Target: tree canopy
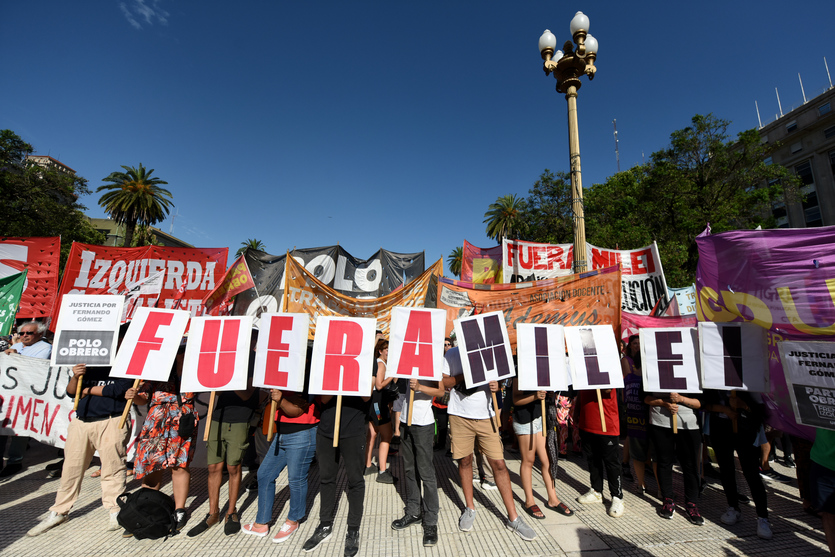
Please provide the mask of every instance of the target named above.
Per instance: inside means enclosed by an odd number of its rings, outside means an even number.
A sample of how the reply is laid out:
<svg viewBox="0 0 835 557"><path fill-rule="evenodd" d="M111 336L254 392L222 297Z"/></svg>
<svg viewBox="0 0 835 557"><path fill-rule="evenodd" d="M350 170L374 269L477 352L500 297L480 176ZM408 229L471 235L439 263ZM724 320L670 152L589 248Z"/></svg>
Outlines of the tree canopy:
<svg viewBox="0 0 835 557"><path fill-rule="evenodd" d="M151 176L155 169L148 170L140 163L137 168L121 165L125 172L113 172L101 181L108 183L97 188L97 192L106 191L99 200L99 204L117 223L126 225L124 246L131 246L137 224L152 225L165 219L173 205L171 192L158 186L168 184L159 178Z"/></svg>
<svg viewBox="0 0 835 557"><path fill-rule="evenodd" d="M264 243L260 240L253 238L243 242L241 242L242 247L237 250L235 257L237 258L241 256L247 249L251 249L261 251L265 251L266 247Z"/></svg>
<svg viewBox="0 0 835 557"><path fill-rule="evenodd" d="M463 247L456 247L449 255L447 259L447 265L451 273L456 277L460 277L462 268L463 254Z"/></svg>
<svg viewBox="0 0 835 557"><path fill-rule="evenodd" d="M524 222L521 217L524 209L524 200L513 194L500 197L493 203L489 207L483 222L487 224L486 231L487 236L501 244L502 238L519 238L524 228Z"/></svg>

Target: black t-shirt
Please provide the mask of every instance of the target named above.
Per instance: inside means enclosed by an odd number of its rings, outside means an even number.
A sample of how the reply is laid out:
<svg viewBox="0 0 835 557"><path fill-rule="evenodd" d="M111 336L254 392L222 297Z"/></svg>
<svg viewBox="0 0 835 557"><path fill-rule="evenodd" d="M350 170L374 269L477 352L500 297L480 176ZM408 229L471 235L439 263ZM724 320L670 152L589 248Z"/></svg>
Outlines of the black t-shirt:
<svg viewBox="0 0 835 557"><path fill-rule="evenodd" d="M259 389L254 389L248 399L244 400L234 391L223 391L217 392L215 403L215 407L212 416L212 420L221 423L246 423L250 421L255 411L259 406ZM249 359L247 386L251 385L254 371L255 352L251 352Z"/></svg>
<svg viewBox="0 0 835 557"><path fill-rule="evenodd" d="M120 415L124 410L126 400L124 396L127 390L133 386L133 379L118 379L109 377L111 367L88 367L83 377L81 388L84 389L90 387L103 386L102 396L85 396L80 399L76 415L79 420L87 422L99 420Z"/></svg>
<svg viewBox="0 0 835 557"><path fill-rule="evenodd" d="M368 415L370 402L356 396L342 396L341 415L339 434L339 438L348 438L366 434L366 419ZM337 396L333 396L329 402L322 406L319 425L318 434L333 439L336 413Z"/></svg>

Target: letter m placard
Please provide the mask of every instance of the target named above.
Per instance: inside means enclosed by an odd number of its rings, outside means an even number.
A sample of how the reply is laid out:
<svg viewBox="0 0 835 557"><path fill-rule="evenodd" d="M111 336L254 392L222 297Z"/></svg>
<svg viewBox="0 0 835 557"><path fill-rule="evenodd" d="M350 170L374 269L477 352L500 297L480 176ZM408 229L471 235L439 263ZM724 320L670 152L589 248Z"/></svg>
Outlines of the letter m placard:
<svg viewBox="0 0 835 557"><path fill-rule="evenodd" d="M485 384L489 382L507 379L516 376L509 339L503 313L498 311L454 320L454 326L462 357L462 364L466 386L469 388Z"/></svg>

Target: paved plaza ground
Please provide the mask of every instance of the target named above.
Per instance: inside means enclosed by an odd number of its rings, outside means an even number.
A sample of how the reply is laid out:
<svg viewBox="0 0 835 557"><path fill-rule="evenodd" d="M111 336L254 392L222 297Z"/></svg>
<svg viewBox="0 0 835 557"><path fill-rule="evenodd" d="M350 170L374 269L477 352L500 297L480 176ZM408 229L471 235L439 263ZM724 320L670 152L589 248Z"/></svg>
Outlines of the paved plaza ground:
<svg viewBox="0 0 835 557"><path fill-rule="evenodd" d="M575 499L588 488L586 465L576 456L561 462L557 487L558 497L577 513L568 519L544 508L545 499L537 500L547 519L536 521L523 513L523 498L519 475L519 454L505 450L519 512L536 531L538 539L528 543L504 528L505 512L498 491L475 490L477 513L474 530L461 533L456 525L464 503L456 466L442 451L434 453L441 500L438 546L431 548L422 547L422 528L418 525L404 531L392 531L389 523L403 514L404 481L391 486L374 482L374 476L366 477L365 511L361 529L360 556L388 557L413 555L495 557L499 556L584 555L595 557L634 556L691 556L772 555L784 557L828 555L820 520L803 513L796 484L766 483L774 539L769 542L756 537L756 516L752 505L742 505L743 521L729 528L718 520L727 507L719 481L712 478L698 505L706 521L702 527L691 525L681 513L666 521L655 514L660 501L655 496L637 496L632 483L625 482L625 515L614 520L605 513L611 497L604 488L604 504L582 506ZM106 531L107 514L100 505L99 479L86 477L81 494L67 522L34 539L24 534L48 512L60 480L48 478L45 466L58 461L59 450L33 442L26 459L28 468L0 487L0 555L27 557L54 556L223 556L302 555L301 546L319 522L318 470L315 464L311 467L307 520L294 537L282 544L241 533L227 538L219 525L193 539L181 534L166 541L123 539L120 531ZM194 469L188 505L192 515L187 530L208 513L205 469ZM338 504L334 535L309 555L342 556L347 502L343 491ZM286 516L289 496L285 471L280 478L273 518L281 524ZM239 504L242 523L253 522L257 508L256 492L243 492ZM396 477L403 477L402 460L395 456L390 469ZM536 470L533 489L541 496L546 492ZM676 472L675 493L682 497L681 477ZM649 493L656 493L657 486L651 478L646 482ZM793 470L774 465L778 471L794 478ZM748 493L743 477L737 474L742 493ZM343 489L347 481L341 471L338 483ZM128 484L130 491L140 486L135 479ZM170 481L163 489L171 494ZM225 484L220 499L225 503Z"/></svg>

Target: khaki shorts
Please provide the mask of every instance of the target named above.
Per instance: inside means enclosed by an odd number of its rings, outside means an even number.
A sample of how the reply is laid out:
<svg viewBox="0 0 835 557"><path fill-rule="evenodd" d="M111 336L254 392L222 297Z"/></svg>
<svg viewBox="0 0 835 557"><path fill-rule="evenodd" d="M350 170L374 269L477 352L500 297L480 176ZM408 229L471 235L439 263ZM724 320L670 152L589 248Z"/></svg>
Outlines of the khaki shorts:
<svg viewBox="0 0 835 557"><path fill-rule="evenodd" d="M209 440L207 444L207 464L211 465L225 462L229 465L235 466L240 464L249 445L249 423L223 423L212 420Z"/></svg>
<svg viewBox="0 0 835 557"><path fill-rule="evenodd" d="M503 446L499 434L494 428L495 422L493 418L475 420L449 414L449 422L453 459L461 459L472 454L477 440L480 452L489 459L500 460L504 459Z"/></svg>

